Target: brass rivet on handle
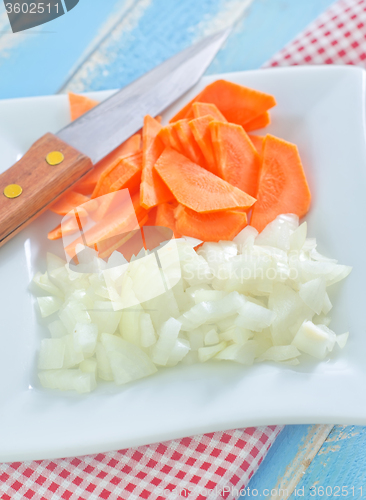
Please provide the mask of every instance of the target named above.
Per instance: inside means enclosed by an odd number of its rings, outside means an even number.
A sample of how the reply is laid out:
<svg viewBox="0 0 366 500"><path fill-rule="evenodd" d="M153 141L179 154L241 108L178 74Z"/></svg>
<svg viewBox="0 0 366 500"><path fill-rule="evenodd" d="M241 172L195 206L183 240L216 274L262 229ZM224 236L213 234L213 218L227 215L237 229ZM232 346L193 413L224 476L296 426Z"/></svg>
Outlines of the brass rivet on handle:
<svg viewBox="0 0 366 500"><path fill-rule="evenodd" d="M64 156L61 152L57 151L52 151L54 152L50 152L46 157L46 160L49 165L54 166L59 164L63 162L64 158Z"/></svg>
<svg viewBox="0 0 366 500"><path fill-rule="evenodd" d="M11 184L7 186L6 186L3 192L3 193L7 198L11 199L16 198L21 195L23 190L22 190L21 186L20 186L16 184Z"/></svg>

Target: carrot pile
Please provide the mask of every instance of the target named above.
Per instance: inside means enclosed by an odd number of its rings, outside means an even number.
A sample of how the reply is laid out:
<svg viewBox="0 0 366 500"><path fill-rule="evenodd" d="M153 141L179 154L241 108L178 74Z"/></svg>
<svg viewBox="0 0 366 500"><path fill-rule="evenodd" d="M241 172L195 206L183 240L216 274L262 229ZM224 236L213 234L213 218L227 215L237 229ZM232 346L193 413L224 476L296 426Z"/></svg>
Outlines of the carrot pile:
<svg viewBox="0 0 366 500"><path fill-rule="evenodd" d="M147 115L144 120L142 132L132 136L96 165L93 170L75 185L52 206L51 210L60 215L64 215L74 208L89 200L124 189L129 189L139 224L163 226L170 228L176 236L187 235L206 241L231 240L249 223L260 231L281 213L292 213L301 217L305 215L309 208L311 196L299 154L296 145L269 134L263 136L248 134L254 130L267 126L270 122L269 110L276 105L275 98L271 95L223 80L219 80L209 85L175 115L166 126L161 125L160 120ZM114 228L121 222L122 213L110 213L111 201L100 205L94 219L100 220L102 237L109 238L109 224ZM86 97L70 93L69 98L72 119L76 119L99 103ZM62 237L59 226L49 233L50 240Z"/></svg>

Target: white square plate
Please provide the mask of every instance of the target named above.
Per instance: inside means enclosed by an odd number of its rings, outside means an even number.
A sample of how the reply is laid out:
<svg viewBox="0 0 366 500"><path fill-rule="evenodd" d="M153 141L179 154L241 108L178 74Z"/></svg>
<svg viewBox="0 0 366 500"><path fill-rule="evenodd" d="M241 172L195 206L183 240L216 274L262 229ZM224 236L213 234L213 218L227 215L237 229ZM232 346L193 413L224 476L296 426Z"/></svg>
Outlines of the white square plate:
<svg viewBox="0 0 366 500"><path fill-rule="evenodd" d="M105 384L88 396L42 390L37 378L36 361L40 340L48 333L41 323L28 285L36 270L45 270L45 257L47 249L62 255L62 246L47 240L47 232L57 224L60 218L50 213L45 214L0 249L0 461L54 458L92 453L135 446L201 433L239 427L270 424L341 423L366 424L366 365L365 361L366 345L365 284L366 157L364 113L365 73L359 68L330 66L263 70L220 75L225 78L275 95L279 105L272 111L273 123L267 130L298 145L314 197L308 217L309 235L318 238L320 250L343 263L354 266L354 271L336 291L332 327L338 333L350 330L350 340L345 349L326 361L309 366L289 367L262 364L246 369L235 364L215 363L162 370L154 376L120 388ZM12 165L38 137L47 132L55 132L68 123L69 117L67 96L56 96L0 101L0 172ZM165 119L218 76L202 78L202 82L164 115ZM110 92L90 94L103 100Z"/></svg>

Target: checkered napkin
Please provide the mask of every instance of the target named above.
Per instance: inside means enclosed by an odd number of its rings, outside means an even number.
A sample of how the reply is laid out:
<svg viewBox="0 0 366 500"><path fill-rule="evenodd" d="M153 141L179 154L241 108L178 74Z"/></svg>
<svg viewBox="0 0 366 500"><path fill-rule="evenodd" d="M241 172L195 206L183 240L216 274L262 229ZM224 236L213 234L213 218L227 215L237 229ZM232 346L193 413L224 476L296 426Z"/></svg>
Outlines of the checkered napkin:
<svg viewBox="0 0 366 500"><path fill-rule="evenodd" d="M46 500L133 500L138 499L161 500L185 498L196 500L237 499L239 493L257 469L281 429L278 425L213 433L130 449L76 458L6 464L0 465L0 500L22 500L27 499Z"/></svg>
<svg viewBox="0 0 366 500"><path fill-rule="evenodd" d="M5 500L60 500L133 500L137 499L164 500L187 498L191 500L216 500L220 498L231 500L238 498L240 490L245 487L283 427L277 426L241 429L196 436L148 446L77 458L0 465L0 499ZM266 63L263 67L306 64L352 64L366 66L366 0L340 0L333 5L282 50Z"/></svg>
<svg viewBox="0 0 366 500"><path fill-rule="evenodd" d="M266 63L264 67L313 64L351 64L366 67L366 0L340 0L331 6L294 39Z"/></svg>

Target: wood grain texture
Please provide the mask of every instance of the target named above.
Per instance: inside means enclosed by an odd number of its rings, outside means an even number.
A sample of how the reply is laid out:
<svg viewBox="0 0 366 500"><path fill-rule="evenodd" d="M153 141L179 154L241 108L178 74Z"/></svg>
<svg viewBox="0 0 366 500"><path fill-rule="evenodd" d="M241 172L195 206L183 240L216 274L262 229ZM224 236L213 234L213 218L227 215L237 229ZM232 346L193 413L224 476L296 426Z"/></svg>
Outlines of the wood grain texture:
<svg viewBox="0 0 366 500"><path fill-rule="evenodd" d="M26 154L12 167L0 175L0 247L4 244L40 214L64 192L84 175L93 168L90 159L65 143L52 134L46 134L34 144ZM24 191L18 198L10 199L3 194L4 188L10 184L19 184ZM65 158L61 164L52 166L46 162L46 155L53 151L61 151Z"/></svg>
<svg viewBox="0 0 366 500"><path fill-rule="evenodd" d="M297 490L304 488L304 498L339 498L359 499L366 498L366 427L360 426L347 426L335 425L317 454L312 461L297 486ZM293 493L289 500L295 500L300 498ZM324 488L324 495L322 495L322 488ZM315 491L314 488L321 488ZM327 494L325 491L328 486Z"/></svg>

